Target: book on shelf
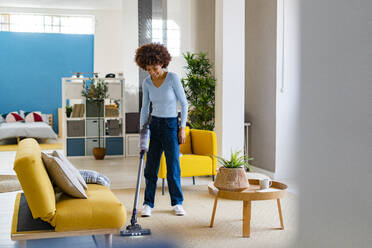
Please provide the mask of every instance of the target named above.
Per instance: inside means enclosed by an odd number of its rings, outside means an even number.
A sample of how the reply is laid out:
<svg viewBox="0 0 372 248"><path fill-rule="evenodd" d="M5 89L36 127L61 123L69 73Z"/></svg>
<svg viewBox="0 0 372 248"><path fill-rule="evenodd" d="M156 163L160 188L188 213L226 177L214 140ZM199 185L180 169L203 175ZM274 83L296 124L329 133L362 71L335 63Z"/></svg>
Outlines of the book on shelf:
<svg viewBox="0 0 372 248"><path fill-rule="evenodd" d="M72 113L71 117L73 118L82 117L84 116L85 109L84 104L74 104Z"/></svg>

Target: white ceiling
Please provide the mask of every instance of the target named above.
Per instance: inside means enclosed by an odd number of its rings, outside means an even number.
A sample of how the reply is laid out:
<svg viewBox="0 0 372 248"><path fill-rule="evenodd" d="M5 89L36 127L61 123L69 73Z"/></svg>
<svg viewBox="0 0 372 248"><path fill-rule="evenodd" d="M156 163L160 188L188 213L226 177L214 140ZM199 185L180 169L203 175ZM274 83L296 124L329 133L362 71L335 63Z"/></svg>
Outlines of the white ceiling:
<svg viewBox="0 0 372 248"><path fill-rule="evenodd" d="M98 9L117 9L117 10L121 8L121 0L0 0L0 7L8 7L31 8L44 8L67 9L85 9L89 10Z"/></svg>

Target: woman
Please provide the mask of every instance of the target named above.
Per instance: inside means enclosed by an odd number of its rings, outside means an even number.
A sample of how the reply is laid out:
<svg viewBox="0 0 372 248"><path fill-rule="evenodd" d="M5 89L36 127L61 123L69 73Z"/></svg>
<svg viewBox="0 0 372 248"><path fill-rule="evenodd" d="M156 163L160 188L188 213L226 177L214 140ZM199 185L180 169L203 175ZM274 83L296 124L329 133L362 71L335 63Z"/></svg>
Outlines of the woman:
<svg viewBox="0 0 372 248"><path fill-rule="evenodd" d="M145 217L149 217L154 206L154 202L161 156L164 150L166 159L168 187L171 198L171 204L176 215L183 216L185 212L182 206L183 200L183 195L180 180L179 144L185 144L185 129L188 110L188 105L183 87L178 76L174 73L165 71L170 61L171 57L166 47L160 44L155 43L151 43L142 46L137 49L135 59L138 66L148 72L149 76L144 79L142 87L143 93L140 121L140 127L143 128L148 119L150 100L152 103L152 111L150 125L150 131L151 135L149 149L147 153L145 172L146 185L144 203L141 215ZM178 124L178 117L177 104L179 100L181 107L181 125Z"/></svg>

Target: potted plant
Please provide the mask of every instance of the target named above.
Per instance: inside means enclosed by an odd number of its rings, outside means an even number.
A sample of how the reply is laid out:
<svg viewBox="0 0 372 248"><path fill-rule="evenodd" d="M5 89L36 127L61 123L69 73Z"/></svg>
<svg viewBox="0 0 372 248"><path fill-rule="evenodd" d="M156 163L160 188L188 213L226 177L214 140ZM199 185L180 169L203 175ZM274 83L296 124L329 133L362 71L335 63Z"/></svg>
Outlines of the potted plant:
<svg viewBox="0 0 372 248"><path fill-rule="evenodd" d="M186 78L181 79L189 105L189 111L188 115L191 127L195 129L210 130L214 130L215 120L215 92L216 80L212 73L212 65L206 56L208 54L202 52L195 54L188 52L183 55L187 63L186 69L187 71Z"/></svg>
<svg viewBox="0 0 372 248"><path fill-rule="evenodd" d="M65 109L67 118L70 118L71 114L73 110L72 106L66 106Z"/></svg>
<svg viewBox="0 0 372 248"><path fill-rule="evenodd" d="M221 165L217 173L215 183L214 182L215 187L221 190L234 191L241 191L249 187L248 179L245 170L245 166L251 171L249 161L254 159L246 155L241 155L241 151L237 151L235 152L231 152L231 156L230 160L228 160L218 156L215 156Z"/></svg>
<svg viewBox="0 0 372 248"><path fill-rule="evenodd" d="M93 148L93 153L95 158L99 160L105 159L104 158L106 153L106 149L103 147L101 147L101 123L99 115L100 115L102 106L104 105L104 100L109 97L108 96L108 88L107 84L103 79L93 78L89 78L89 80L84 80L83 87L81 94L85 97L87 101L93 102L96 106L98 122L98 147ZM88 86L88 82L89 84L90 82L89 87Z"/></svg>

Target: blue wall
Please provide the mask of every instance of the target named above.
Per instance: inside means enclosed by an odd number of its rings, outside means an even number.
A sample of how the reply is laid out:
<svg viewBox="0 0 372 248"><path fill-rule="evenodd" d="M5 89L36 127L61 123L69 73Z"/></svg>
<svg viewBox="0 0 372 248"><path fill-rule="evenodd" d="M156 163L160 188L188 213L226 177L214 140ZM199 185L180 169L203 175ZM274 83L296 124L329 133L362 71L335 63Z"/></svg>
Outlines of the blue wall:
<svg viewBox="0 0 372 248"><path fill-rule="evenodd" d="M83 72L93 72L94 50L94 35L88 35L55 34L39 33L30 33L0 32L0 113L5 113L13 111L23 110L27 112L32 111L40 111L43 113L52 113L54 116L54 129L57 133L58 127L58 109L62 103L61 77L70 77L72 72L80 71Z"/></svg>

